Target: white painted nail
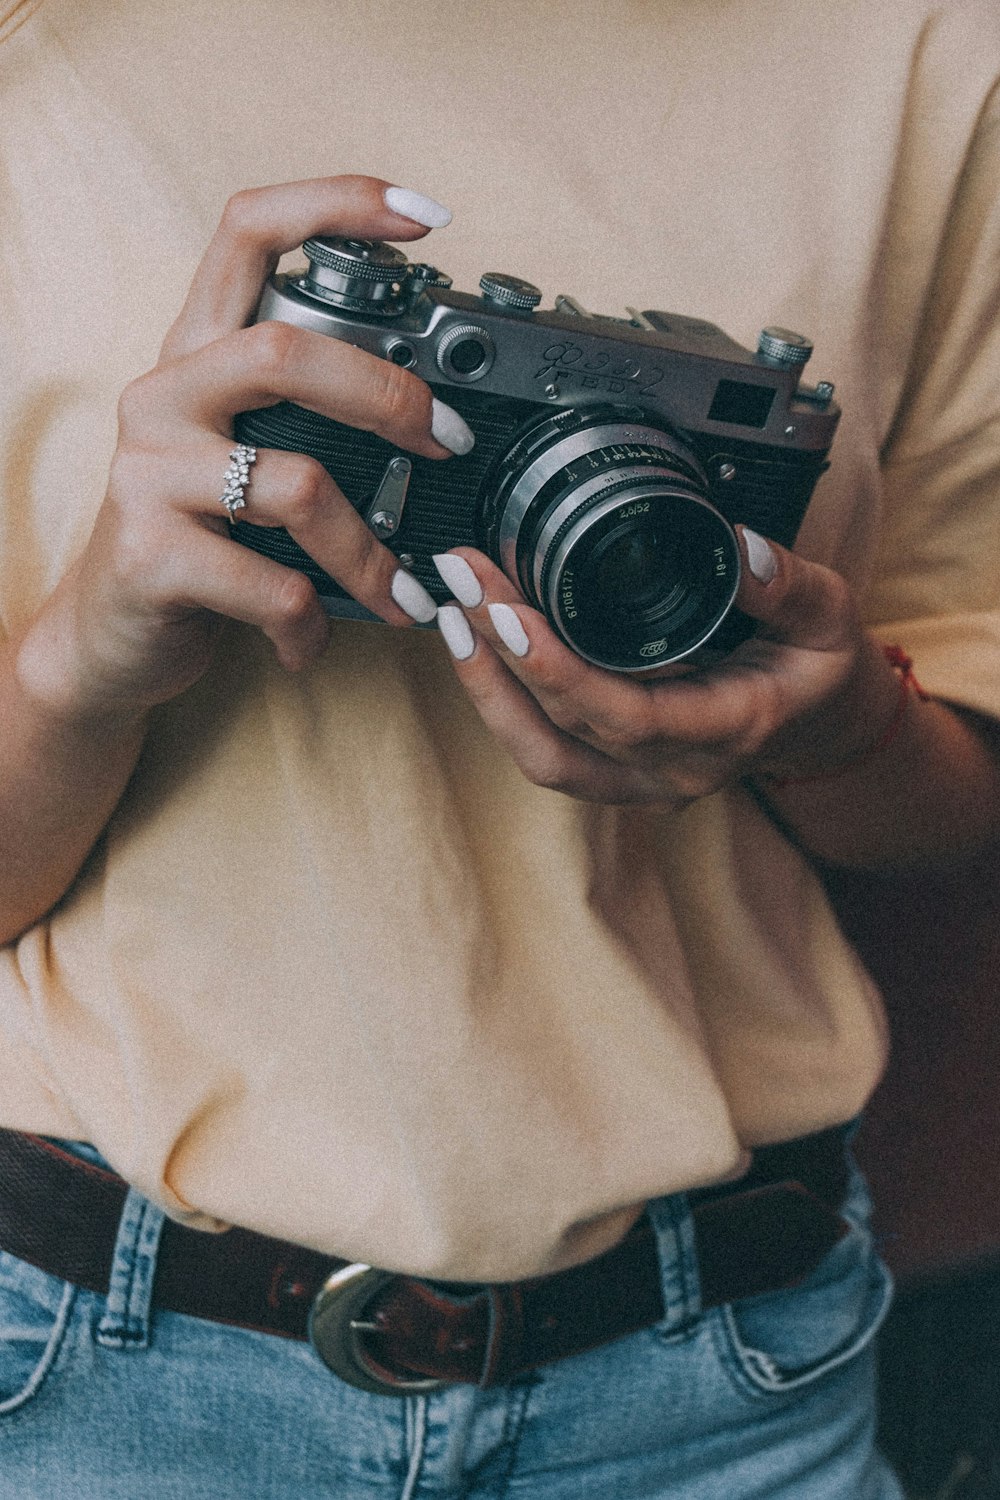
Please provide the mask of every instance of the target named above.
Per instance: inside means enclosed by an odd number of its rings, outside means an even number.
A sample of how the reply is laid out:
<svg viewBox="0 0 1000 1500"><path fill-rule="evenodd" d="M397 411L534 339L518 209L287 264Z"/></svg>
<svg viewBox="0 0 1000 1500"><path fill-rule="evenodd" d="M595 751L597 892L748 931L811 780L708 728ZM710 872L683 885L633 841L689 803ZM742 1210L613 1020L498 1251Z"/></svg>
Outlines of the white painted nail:
<svg viewBox="0 0 1000 1500"><path fill-rule="evenodd" d="M441 444L455 454L460 456L468 453L474 445L475 439L473 432L457 412L437 398L433 398L432 407L432 436Z"/></svg>
<svg viewBox="0 0 1000 1500"><path fill-rule="evenodd" d="M394 574L390 588L391 596L400 608L418 623L429 623L435 618L437 607L433 598L417 579L400 567Z"/></svg>
<svg viewBox="0 0 1000 1500"><path fill-rule="evenodd" d="M385 190L384 201L391 211L429 228L441 228L447 226L452 220L452 213L443 205L429 197L408 189L392 186Z"/></svg>
<svg viewBox="0 0 1000 1500"><path fill-rule="evenodd" d="M483 599L483 590L473 570L463 558L454 554L447 553L434 555L432 559L436 569L445 584L462 605L474 608L480 605Z"/></svg>
<svg viewBox="0 0 1000 1500"><path fill-rule="evenodd" d="M468 659L473 653L476 644L473 633L462 611L457 605L445 604L438 609L437 616L438 626L453 657L461 661Z"/></svg>
<svg viewBox="0 0 1000 1500"><path fill-rule="evenodd" d="M518 616L512 608L505 604L489 604L488 611L495 629L506 647L517 657L525 656L529 648L529 640Z"/></svg>
<svg viewBox="0 0 1000 1500"><path fill-rule="evenodd" d="M762 536L747 527L743 527L748 565L753 576L764 585L769 584L774 578L778 570L777 558L772 548Z"/></svg>

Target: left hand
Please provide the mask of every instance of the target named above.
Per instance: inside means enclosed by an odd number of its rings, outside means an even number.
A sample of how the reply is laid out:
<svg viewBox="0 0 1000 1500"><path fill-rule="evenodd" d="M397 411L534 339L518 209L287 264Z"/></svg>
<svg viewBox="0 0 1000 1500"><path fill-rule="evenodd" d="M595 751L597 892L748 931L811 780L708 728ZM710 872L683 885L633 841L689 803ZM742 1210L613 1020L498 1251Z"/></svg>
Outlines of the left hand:
<svg viewBox="0 0 1000 1500"><path fill-rule="evenodd" d="M459 572L468 600L480 589L482 600L461 606L472 635L464 629L456 605L445 605L442 621L458 675L483 720L531 782L582 799L610 803L661 803L675 810L750 775L796 777L820 774L865 754L891 718L896 700L895 679L878 645L863 630L851 590L840 575L751 534L739 530L743 573L735 605L760 623L758 633L717 666L670 679L642 679L592 666L574 653L484 554L462 547L447 556L462 559L475 578Z"/></svg>

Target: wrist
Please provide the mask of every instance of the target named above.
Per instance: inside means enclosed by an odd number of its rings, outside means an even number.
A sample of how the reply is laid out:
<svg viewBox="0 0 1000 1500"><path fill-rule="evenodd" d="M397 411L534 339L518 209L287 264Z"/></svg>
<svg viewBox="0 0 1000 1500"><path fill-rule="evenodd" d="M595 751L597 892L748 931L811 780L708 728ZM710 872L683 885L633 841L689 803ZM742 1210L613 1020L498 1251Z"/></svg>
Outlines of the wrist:
<svg viewBox="0 0 1000 1500"><path fill-rule="evenodd" d="M149 707L136 701L125 700L107 689L89 667L80 645L72 597L67 578L46 602L12 648L13 674L20 694L34 715L53 729L131 737L143 734Z"/></svg>

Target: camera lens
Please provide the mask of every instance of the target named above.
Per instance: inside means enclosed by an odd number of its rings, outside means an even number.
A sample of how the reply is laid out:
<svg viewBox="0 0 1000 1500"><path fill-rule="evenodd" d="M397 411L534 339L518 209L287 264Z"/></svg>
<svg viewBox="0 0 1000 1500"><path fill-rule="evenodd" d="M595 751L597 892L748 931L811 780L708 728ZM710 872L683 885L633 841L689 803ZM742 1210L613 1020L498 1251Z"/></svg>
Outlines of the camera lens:
<svg viewBox="0 0 1000 1500"><path fill-rule="evenodd" d="M686 658L707 642L730 609L738 575L738 553L731 529L715 509L689 492L671 490L668 476L653 474L629 477L622 489L615 483L585 497L566 524L560 527L536 570L540 575L539 602L567 640L586 658L620 670L641 670Z"/></svg>
<svg viewBox="0 0 1000 1500"><path fill-rule="evenodd" d="M732 526L708 500L708 482L690 451L674 435L646 424L641 415L606 408L561 413L528 430L504 457L491 478L496 487L486 507L487 545L509 576L579 654L600 666L637 673L696 656L730 613L739 578L739 552Z"/></svg>

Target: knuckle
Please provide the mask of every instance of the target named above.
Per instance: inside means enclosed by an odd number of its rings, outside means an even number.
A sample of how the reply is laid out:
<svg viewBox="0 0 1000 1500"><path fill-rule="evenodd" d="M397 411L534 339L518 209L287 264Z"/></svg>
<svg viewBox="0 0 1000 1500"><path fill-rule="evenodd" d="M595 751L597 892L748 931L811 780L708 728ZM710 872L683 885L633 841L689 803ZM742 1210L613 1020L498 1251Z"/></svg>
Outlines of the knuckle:
<svg viewBox="0 0 1000 1500"><path fill-rule="evenodd" d="M114 453L109 470L108 493L110 499L116 502L126 501L133 496L143 497L151 489L147 457L136 449L121 443Z"/></svg>
<svg viewBox="0 0 1000 1500"><path fill-rule="evenodd" d="M591 732L592 737L600 741L601 745L613 754L622 757L638 753L656 737L656 731L652 723L650 711L641 704L630 704L627 712L610 718L604 718L593 726Z"/></svg>
<svg viewBox="0 0 1000 1500"><path fill-rule="evenodd" d="M856 602L852 587L840 573L817 564L806 564L788 576L780 602L781 610L787 630L807 632L811 637L837 639L856 615Z"/></svg>
<svg viewBox="0 0 1000 1500"><path fill-rule="evenodd" d="M381 426L389 433L422 425L429 429L431 416L431 397L429 389L419 380L404 369L387 361L382 361L377 371L379 381L378 402Z"/></svg>
<svg viewBox="0 0 1000 1500"><path fill-rule="evenodd" d="M544 699L544 710L547 718L561 732L575 739L583 738L589 733L589 727L582 718L578 708L571 702L556 694L548 693L543 686L540 690ZM540 688L536 682L535 687Z"/></svg>
<svg viewBox="0 0 1000 1500"><path fill-rule="evenodd" d="M748 697L731 723L727 739L729 746L748 758L758 754L773 738L789 715L789 710L780 682L769 676L765 676L755 681L753 694Z"/></svg>
<svg viewBox="0 0 1000 1500"><path fill-rule="evenodd" d="M114 456L109 482L99 514L102 540L118 572L124 575L140 569L148 575L152 564L158 560L174 528L174 513L169 505L162 503L162 496L156 493L150 469L139 454L119 453Z"/></svg>
<svg viewBox="0 0 1000 1500"><path fill-rule="evenodd" d="M315 590L305 574L289 569L277 585L274 599L273 612L275 622L279 627L294 629L303 625L311 619L316 606Z"/></svg>
<svg viewBox="0 0 1000 1500"><path fill-rule="evenodd" d="M720 789L714 778L692 773L675 772L671 789L671 801L676 810L685 807Z"/></svg>
<svg viewBox="0 0 1000 1500"><path fill-rule="evenodd" d="M130 432L146 420L154 405L155 374L151 370L131 381L122 391L118 401L117 413L119 432Z"/></svg>
<svg viewBox="0 0 1000 1500"><path fill-rule="evenodd" d="M314 519L324 500L329 483L326 471L320 463L303 455L289 458L284 465L282 477L282 494L287 524L292 528L304 526Z"/></svg>
<svg viewBox="0 0 1000 1500"><path fill-rule="evenodd" d="M112 571L118 578L126 579L142 575L152 584L143 527L135 525L126 511L120 509L116 519L117 523L114 540L114 546L111 551Z"/></svg>
<svg viewBox="0 0 1000 1500"><path fill-rule="evenodd" d="M774 709L760 704L746 719L735 739L739 754L745 759L751 761L762 753L774 738L776 731L780 726L781 718Z"/></svg>
<svg viewBox="0 0 1000 1500"><path fill-rule="evenodd" d="M672 805L679 810L719 791L732 779L728 770L717 764L687 764L678 759L671 768L668 779L669 794Z"/></svg>
<svg viewBox="0 0 1000 1500"><path fill-rule="evenodd" d="M645 744L646 736L636 725L622 721L603 722L591 730L592 738L599 740L602 746L615 755L624 757L639 750Z"/></svg>
<svg viewBox="0 0 1000 1500"><path fill-rule="evenodd" d="M522 772L531 783L543 789L555 791L565 791L570 783L570 775L565 756L557 746L548 746L522 761L521 766Z"/></svg>
<svg viewBox="0 0 1000 1500"><path fill-rule="evenodd" d="M835 617L842 617L850 612L853 596L851 588L841 573L828 569L823 569L823 579L827 610Z"/></svg>
<svg viewBox="0 0 1000 1500"><path fill-rule="evenodd" d="M220 224L226 233L235 239L244 239L251 236L258 219L261 189L243 189L230 196L223 208Z"/></svg>
<svg viewBox="0 0 1000 1500"><path fill-rule="evenodd" d="M113 543L109 551L111 572L121 585L133 589L139 586L143 595L155 607L162 607L173 601L176 565L173 539L154 513L141 514L131 507L121 507L118 512Z"/></svg>
<svg viewBox="0 0 1000 1500"><path fill-rule="evenodd" d="M258 374L273 382L279 382L288 365L300 353L300 338L298 330L288 323L272 320L259 323L244 331L239 337L249 346L250 358Z"/></svg>

